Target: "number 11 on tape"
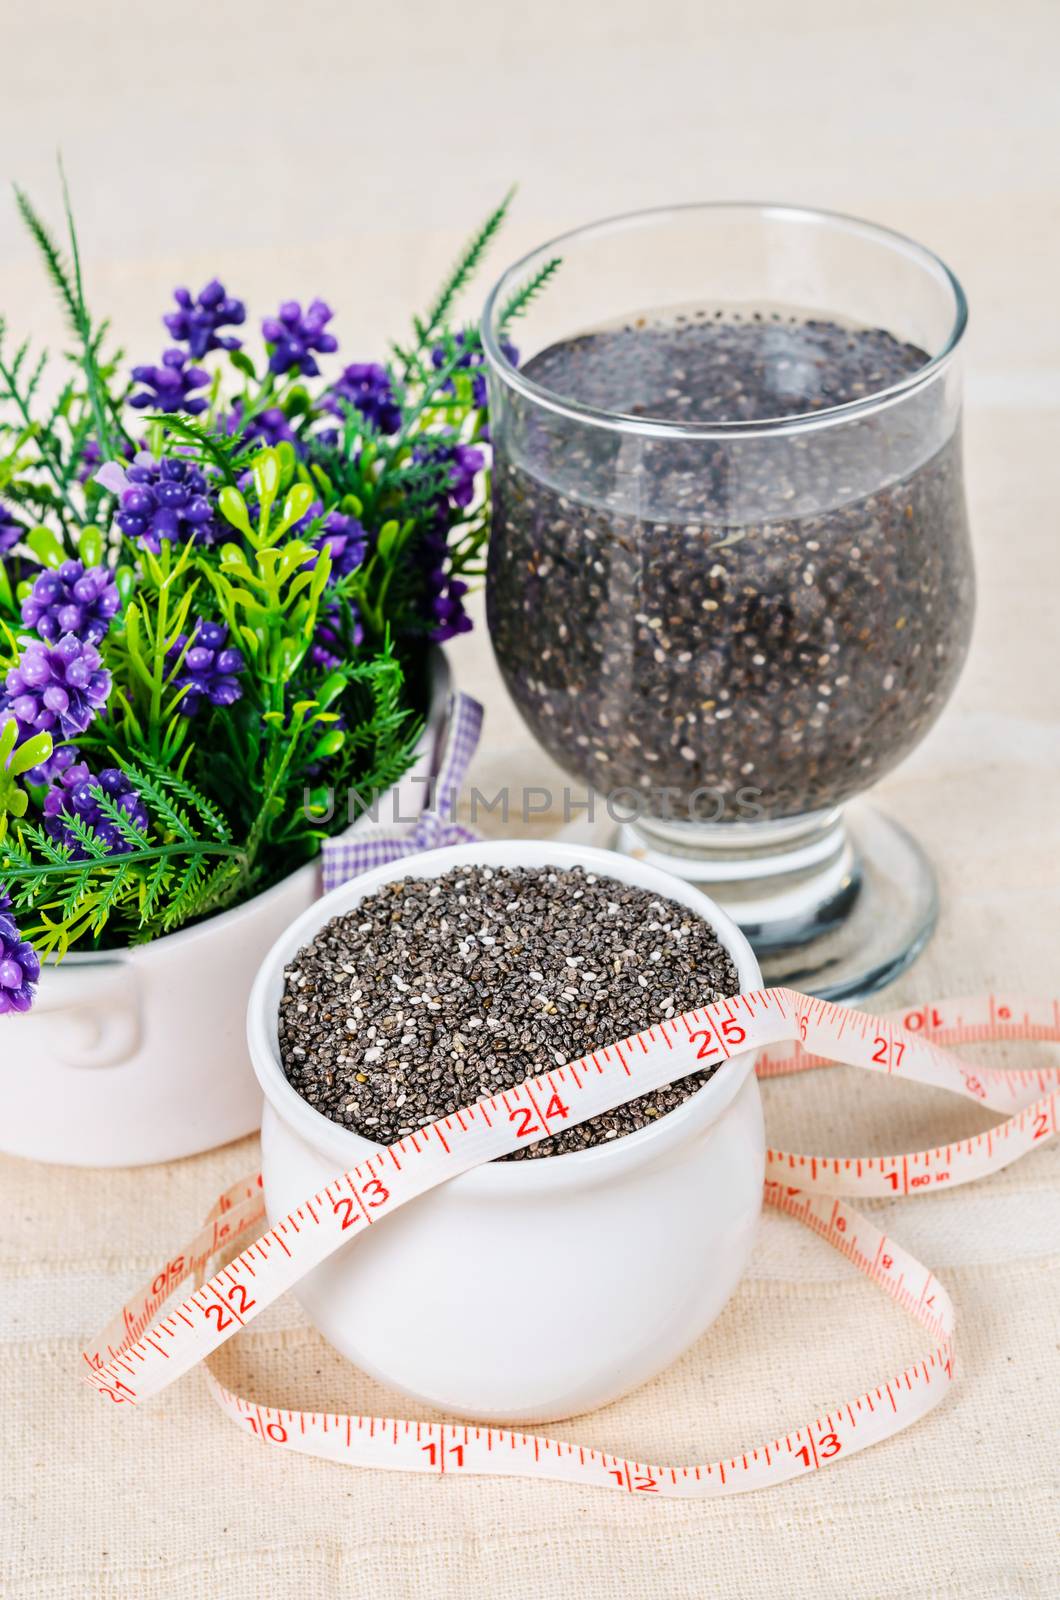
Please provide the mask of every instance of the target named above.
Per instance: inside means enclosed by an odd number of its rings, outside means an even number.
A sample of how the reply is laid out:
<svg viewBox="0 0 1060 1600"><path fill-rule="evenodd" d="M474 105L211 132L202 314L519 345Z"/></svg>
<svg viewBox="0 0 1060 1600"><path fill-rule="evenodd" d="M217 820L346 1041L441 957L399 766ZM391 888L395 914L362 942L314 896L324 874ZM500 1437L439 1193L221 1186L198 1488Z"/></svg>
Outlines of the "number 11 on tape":
<svg viewBox="0 0 1060 1600"><path fill-rule="evenodd" d="M851 1158L767 1150L765 1201L823 1238L925 1329L931 1345L921 1360L827 1415L727 1459L687 1467L635 1462L580 1445L512 1430L267 1408L230 1391L206 1368L212 1395L232 1421L263 1443L360 1466L446 1474L523 1475L605 1487L641 1497L702 1498L762 1487L815 1471L898 1432L939 1403L954 1379L952 1302L931 1271L847 1203L847 1196L912 1195L985 1177L1056 1137L1060 1069L994 1070L966 1065L947 1047L987 1039L1060 1041L1060 1004L990 995L934 1004L896 1018L875 1018L784 989L753 991L660 1024L456 1113L371 1156L266 1231L260 1175L236 1184L218 1199L197 1235L128 1303L84 1358L86 1379L112 1404L130 1410L194 1367L349 1239L440 1183L548 1133L556 1121L576 1123L746 1049L761 1050L760 1077L843 1063L901 1080L941 1087L1004 1114L1000 1122L975 1138L897 1155ZM252 1240L235 1259L207 1278L212 1258L245 1239ZM189 1276L199 1285L168 1313L163 1310Z"/></svg>

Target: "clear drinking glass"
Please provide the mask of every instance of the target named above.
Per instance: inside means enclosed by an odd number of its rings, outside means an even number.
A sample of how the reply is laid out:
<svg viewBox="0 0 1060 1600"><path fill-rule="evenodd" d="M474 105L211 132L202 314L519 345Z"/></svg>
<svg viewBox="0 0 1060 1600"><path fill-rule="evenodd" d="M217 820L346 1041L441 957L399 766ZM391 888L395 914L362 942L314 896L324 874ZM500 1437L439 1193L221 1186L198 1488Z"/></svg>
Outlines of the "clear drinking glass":
<svg viewBox="0 0 1060 1600"><path fill-rule="evenodd" d="M658 210L605 221L556 239L509 268L491 294L483 317L495 466L487 602L494 651L513 699L537 739L571 776L605 795L620 824L615 844L700 885L736 917L760 955L768 977L835 997L866 993L900 972L929 937L937 911L932 871L907 833L856 799L922 740L950 696L968 648L975 595L961 468L959 347L967 318L956 278L930 251L888 230L838 215L776 206L716 204ZM519 367L509 359L505 315L522 288L552 259L561 265L509 329L521 348Z"/></svg>

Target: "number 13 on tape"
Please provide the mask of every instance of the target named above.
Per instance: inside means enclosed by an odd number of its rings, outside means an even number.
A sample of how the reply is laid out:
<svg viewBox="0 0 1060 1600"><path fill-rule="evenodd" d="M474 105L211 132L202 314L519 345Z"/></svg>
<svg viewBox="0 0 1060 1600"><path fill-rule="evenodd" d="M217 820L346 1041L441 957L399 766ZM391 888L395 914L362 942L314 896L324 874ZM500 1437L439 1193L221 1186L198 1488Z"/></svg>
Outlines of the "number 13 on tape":
<svg viewBox="0 0 1060 1600"><path fill-rule="evenodd" d="M934 1274L847 1203L847 1197L921 1193L987 1176L1056 1137L1060 1072L1055 1068L1013 1071L968 1066L947 1047L990 1039L1060 1041L1060 1003L987 996L935 1004L894 1018L874 1018L780 988L747 993L668 1021L466 1108L381 1151L328 1185L267 1231L260 1175L235 1185L217 1200L199 1233L125 1307L84 1358L86 1379L111 1403L130 1411L198 1364L340 1246L437 1184L547 1134L557 1121L576 1123L747 1049L761 1050L757 1071L767 1077L838 1063L946 1089L1003 1114L983 1135L927 1150L863 1159L767 1150L765 1201L825 1239L927 1331L931 1344L921 1360L837 1410L726 1459L686 1467L634 1462L581 1445L511 1430L266 1408L229 1391L206 1369L214 1399L234 1422L261 1442L355 1465L454 1475L477 1473L543 1477L613 1489L640 1497L705 1497L759 1488L817 1470L896 1433L939 1403L953 1380L954 1307ZM208 1263L243 1239L252 1239L239 1256L208 1278ZM189 1276L200 1286L166 1313L165 1308Z"/></svg>

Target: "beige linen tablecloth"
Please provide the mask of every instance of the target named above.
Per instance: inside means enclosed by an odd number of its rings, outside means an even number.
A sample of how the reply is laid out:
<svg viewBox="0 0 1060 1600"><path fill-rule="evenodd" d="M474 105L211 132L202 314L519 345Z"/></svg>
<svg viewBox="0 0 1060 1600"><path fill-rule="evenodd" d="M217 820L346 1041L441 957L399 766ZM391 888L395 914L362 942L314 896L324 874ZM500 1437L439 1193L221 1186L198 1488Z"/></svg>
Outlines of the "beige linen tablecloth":
<svg viewBox="0 0 1060 1600"><path fill-rule="evenodd" d="M331 298L345 351L368 356L425 300L463 232L513 177L525 184L504 256L586 216L672 198L775 196L857 210L925 238L957 267L970 295L968 472L982 596L973 654L957 696L928 742L880 788L879 800L923 839L940 871L944 914L931 949L880 1006L997 986L1056 991L1059 757L1055 595L1060 577L1060 343L1056 299L1056 9L1045 2L762 5L602 2L500 6L215 4L181 9L49 1L7 7L0 121L7 166L55 211L50 152L62 143L76 193L93 300L115 310L127 348L142 360L159 348L158 313L173 283L219 273L262 314L292 292ZM1055 1144L980 1186L874 1207L894 1234L937 1271L956 1299L962 1378L950 1400L914 1429L840 1466L758 1495L696 1505L650 1504L547 1484L378 1476L260 1449L214 1410L197 1373L130 1417L109 1410L76 1381L78 1345L196 1224L221 1186L255 1167L256 1141L142 1172L77 1172L0 1160L0 1593L8 1600L254 1600L263 1595L433 1600L563 1594L586 1599L983 1600L1056 1596L1060 1149ZM616 1406L552 1431L644 1459L710 1460L808 1417L902 1367L923 1345L916 1328L796 1223L766 1217L750 1272L716 1326L666 1375ZM975 1108L926 1091L900 1090L843 1069L765 1086L770 1136L788 1147L856 1152L916 1148L984 1126ZM226 1351L224 1368L263 1401L360 1411L394 1409L394 1398L342 1363L286 1302ZM489 708L475 780L539 782L550 771L507 708L482 629L452 650L456 672ZM1 305L16 325L53 337L57 318L8 214L0 221ZM16 1023L0 1036L0 1071L19 1071Z"/></svg>

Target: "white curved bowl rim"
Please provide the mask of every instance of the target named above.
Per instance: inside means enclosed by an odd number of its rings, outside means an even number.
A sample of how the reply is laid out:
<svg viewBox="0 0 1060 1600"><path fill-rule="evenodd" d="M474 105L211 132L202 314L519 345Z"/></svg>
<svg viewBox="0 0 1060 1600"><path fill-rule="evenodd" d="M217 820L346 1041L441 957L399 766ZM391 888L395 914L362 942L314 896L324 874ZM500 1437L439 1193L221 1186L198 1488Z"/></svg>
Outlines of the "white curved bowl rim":
<svg viewBox="0 0 1060 1600"><path fill-rule="evenodd" d="M289 1083L280 1064L278 1044L278 996L282 994L284 969L324 924L345 912L386 883L408 876L437 876L453 867L479 865L491 867L545 865L567 868L579 865L598 875L643 888L684 905L708 922L735 962L742 992L761 988L761 973L749 943L733 921L702 892L655 868L607 850L553 842L519 840L463 844L422 853L369 871L322 897L293 923L275 944L259 970L249 1001L247 1029L252 1063L264 1095L281 1119L312 1147L336 1161L336 1172L350 1170L382 1147L337 1124L307 1103ZM750 1049L722 1064L708 1082L675 1109L634 1133L584 1150L541 1159L486 1163L459 1176L462 1193L514 1198L564 1186L604 1180L662 1154L689 1135L704 1130L720 1117L739 1091L752 1068L757 1053Z"/></svg>

